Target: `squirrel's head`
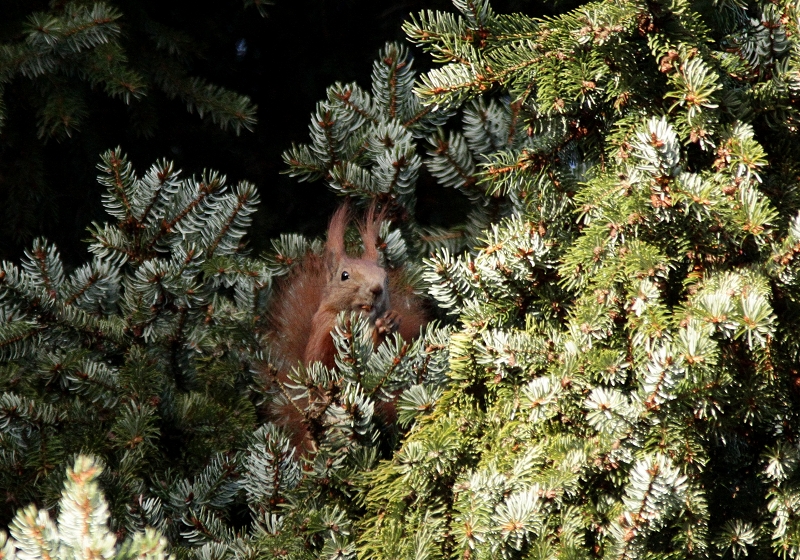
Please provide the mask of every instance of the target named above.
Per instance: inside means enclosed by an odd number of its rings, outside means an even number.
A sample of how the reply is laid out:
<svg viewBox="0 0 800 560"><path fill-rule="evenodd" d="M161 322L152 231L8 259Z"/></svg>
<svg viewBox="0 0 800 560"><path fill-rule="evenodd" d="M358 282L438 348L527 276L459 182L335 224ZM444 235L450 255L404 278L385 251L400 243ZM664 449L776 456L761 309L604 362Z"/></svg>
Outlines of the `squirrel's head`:
<svg viewBox="0 0 800 560"><path fill-rule="evenodd" d="M345 253L344 235L349 219L348 206L342 205L333 216L330 223L326 245L326 261L329 273L324 304L336 311L349 310L368 315L373 322L384 314L389 307L388 281L386 271L378 262L378 253L377 246L380 224L383 217L382 213L376 216L374 206L370 207L363 222L359 223L358 227L364 246L364 250L360 258L350 257Z"/></svg>

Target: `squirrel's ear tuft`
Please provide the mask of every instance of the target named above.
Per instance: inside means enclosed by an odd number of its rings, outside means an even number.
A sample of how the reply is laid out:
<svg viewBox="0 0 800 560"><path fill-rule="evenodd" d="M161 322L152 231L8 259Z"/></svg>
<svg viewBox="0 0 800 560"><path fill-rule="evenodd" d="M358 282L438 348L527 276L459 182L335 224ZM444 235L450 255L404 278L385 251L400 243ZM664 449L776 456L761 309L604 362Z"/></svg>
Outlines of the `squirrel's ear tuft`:
<svg viewBox="0 0 800 560"><path fill-rule="evenodd" d="M344 235L348 224L350 220L349 206L346 201L333 215L329 223L327 234L327 239L325 249L325 256L328 266L334 269L338 267L338 264L345 255L345 250Z"/></svg>
<svg viewBox="0 0 800 560"><path fill-rule="evenodd" d="M386 207L376 214L376 204L373 202L366 213L364 221L358 224L358 228L364 245L364 251L361 257L365 260L377 261L378 257L377 243L379 236L381 224L385 217L386 213Z"/></svg>

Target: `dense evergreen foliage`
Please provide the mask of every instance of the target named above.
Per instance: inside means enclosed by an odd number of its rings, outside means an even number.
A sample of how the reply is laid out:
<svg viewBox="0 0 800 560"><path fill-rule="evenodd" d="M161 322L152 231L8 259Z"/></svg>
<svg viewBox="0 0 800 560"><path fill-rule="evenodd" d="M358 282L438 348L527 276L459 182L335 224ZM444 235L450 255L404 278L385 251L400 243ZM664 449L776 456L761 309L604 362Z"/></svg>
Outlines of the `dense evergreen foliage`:
<svg viewBox="0 0 800 560"><path fill-rule="evenodd" d="M20 255L19 244L29 245L32 238L43 231L59 235L60 241L78 236L87 221L94 219L98 192L89 182L97 153L121 141L175 145L175 134L168 129L181 125L182 108L193 114L187 121L201 127L201 119L232 134L254 129L257 109L249 97L213 81L200 61L208 57L210 49L217 49L224 33L212 33L200 24L202 17L190 16L176 22L161 4L120 0L54 2L9 0L3 4L0 25L0 199L3 209L0 231L6 241L0 249L0 258ZM266 14L265 2L228 3L216 9L234 19L239 13ZM80 222L73 225L69 215L78 213ZM232 38L229 47L231 60L235 53Z"/></svg>
<svg viewBox="0 0 800 560"><path fill-rule="evenodd" d="M376 201L390 212L381 230L383 263L403 270L411 288L429 294L436 317L413 342L394 337L373 349L365 320L344 316L333 334L338 353L334 370L315 364L293 370L289 388L315 395L299 413L321 424L316 453L299 453L286 430L267 421L270 403L290 393L275 389L267 316L274 285L308 252L321 252L321 242L284 234L267 255L253 256L241 242L260 197L247 182L230 189L218 173L185 179L165 160L138 174L118 149L106 152L99 167L110 222L90 227L92 261L67 274L53 245L38 239L20 264L3 262L0 272L0 486L6 489L11 538L1 543L6 554L77 547L67 525L80 522L70 499L85 491L84 508L99 510L94 532L105 536L105 504L96 485L62 494L63 465L88 452L106 465L99 480L109 504L112 531L161 553L158 531L181 558L585 558L800 557L800 455L799 434L800 211L797 97L800 93L800 10L792 3L701 2L692 0L593 2L549 19L495 13L487 0L454 0L456 13L425 11L412 16L403 29L439 65L417 77L407 47L389 42L374 63L371 87L334 83L312 115L309 141L286 150L288 173L302 180L320 180L358 205ZM416 186L430 178L464 198L468 212L457 228L426 227L416 221ZM56 525L24 505L55 506L61 496L61 517ZM131 548L105 537L102 550L125 558ZM98 463L79 458L74 472L93 471ZM377 411L394 399L396 423Z"/></svg>
<svg viewBox="0 0 800 560"><path fill-rule="evenodd" d="M57 245L66 265L76 267L87 259L83 233L87 223L104 220L100 189L94 179L98 154L118 145L141 166L165 156L184 170L216 169L234 181L252 181L269 202L255 214L250 244L258 251L268 250L270 239L290 230L319 236L336 205L336 197L318 184L298 183L280 172L283 168L281 154L293 142L302 142L307 134L307 115L324 91L334 80L368 82L371 62L387 40L403 40L402 23L410 11L450 7L450 0L405 0L387 3L368 0L307 0L261 3L239 0L219 0L201 8L190 0L74 0L67 2L44 0L4 0L0 9L0 44L7 54L24 47L31 32L31 16L63 22L67 15L103 8L114 12L109 44L49 58L51 72L37 76L21 74L12 57L10 66L0 65L4 119L0 136L0 260L19 260L34 238L43 236ZM145 86L127 98L109 96L102 82L87 81L94 49L112 49L125 55L114 59L116 67L138 74ZM206 91L220 93L206 106L233 115L237 104L249 99L248 114L258 120L248 128L220 127L213 113L198 114L191 99L183 95L191 84L167 91L160 85L163 72L169 70L169 84L199 80L211 87ZM49 86L51 79L64 85L66 96L80 102L80 123L67 134L40 135L40 113L47 107L57 110L59 90ZM449 213L435 208L440 191L434 183L423 180L418 191L424 202L420 216L426 222L454 224L462 206ZM523 0L496 0L495 7L504 12L523 7L536 15L557 13L560 4L578 2L567 0L531 5ZM318 203L312 209L302 202L312 195ZM416 59L423 69L431 65L429 58Z"/></svg>

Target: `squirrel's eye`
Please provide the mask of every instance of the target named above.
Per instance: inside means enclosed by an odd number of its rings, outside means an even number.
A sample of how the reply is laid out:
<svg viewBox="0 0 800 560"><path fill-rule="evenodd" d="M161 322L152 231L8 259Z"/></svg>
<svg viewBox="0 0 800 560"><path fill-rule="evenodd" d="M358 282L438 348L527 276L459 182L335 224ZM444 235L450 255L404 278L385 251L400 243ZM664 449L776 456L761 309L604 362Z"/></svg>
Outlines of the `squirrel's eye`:
<svg viewBox="0 0 800 560"><path fill-rule="evenodd" d="M341 280L343 281L348 280L350 276L348 272L347 271L343 271L341 275Z"/></svg>

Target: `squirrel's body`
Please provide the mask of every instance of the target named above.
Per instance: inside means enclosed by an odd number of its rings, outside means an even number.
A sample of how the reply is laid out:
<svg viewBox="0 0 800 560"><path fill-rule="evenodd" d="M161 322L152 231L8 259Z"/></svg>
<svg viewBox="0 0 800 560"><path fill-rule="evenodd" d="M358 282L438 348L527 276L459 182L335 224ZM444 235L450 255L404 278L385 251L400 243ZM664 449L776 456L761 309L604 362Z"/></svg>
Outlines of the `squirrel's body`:
<svg viewBox="0 0 800 560"><path fill-rule="evenodd" d="M381 218L375 216L373 210L368 211L365 221L358 226L365 249L358 259L345 254L344 235L349 219L347 207L341 207L330 220L324 257L311 254L293 269L277 290L271 312L272 345L278 368L278 383L286 383L288 370L302 362L304 366L318 360L328 367L334 367L335 349L332 334L339 312L354 311L367 316L373 329L373 340L377 346L391 332L399 332L404 339L409 340L419 334L419 328L427 322L422 303L409 287L402 285L401 274L395 271L387 272L378 262L377 242ZM297 408L288 406L277 412L277 420L293 429L301 441L308 439L307 426L300 432L296 426L304 424L308 419L291 417L297 415Z"/></svg>

